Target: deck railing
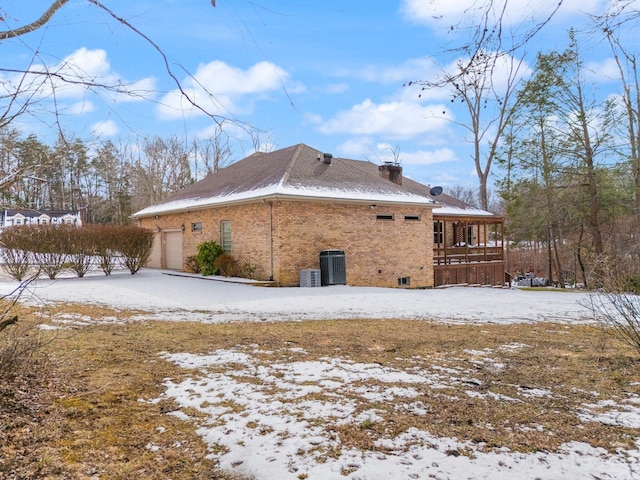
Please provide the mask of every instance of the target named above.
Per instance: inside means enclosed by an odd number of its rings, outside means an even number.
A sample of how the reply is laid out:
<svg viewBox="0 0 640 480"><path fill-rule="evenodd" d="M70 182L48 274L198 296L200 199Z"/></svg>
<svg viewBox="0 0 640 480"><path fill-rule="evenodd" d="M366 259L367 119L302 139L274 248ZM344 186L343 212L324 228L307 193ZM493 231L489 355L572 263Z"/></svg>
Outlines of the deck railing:
<svg viewBox="0 0 640 480"><path fill-rule="evenodd" d="M504 252L502 247L498 246L465 246L461 247L434 247L434 265L460 264L464 263L489 262L504 261Z"/></svg>

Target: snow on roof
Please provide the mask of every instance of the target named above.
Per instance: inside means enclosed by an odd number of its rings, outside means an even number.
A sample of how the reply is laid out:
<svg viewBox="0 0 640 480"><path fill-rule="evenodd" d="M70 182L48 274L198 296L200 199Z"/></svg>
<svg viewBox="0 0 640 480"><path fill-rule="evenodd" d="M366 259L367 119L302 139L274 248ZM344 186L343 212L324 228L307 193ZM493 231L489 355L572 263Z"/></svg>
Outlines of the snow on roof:
<svg viewBox="0 0 640 480"><path fill-rule="evenodd" d="M465 208L448 205L444 204L444 205L434 211L434 215L447 216L447 215L456 216L496 216L490 212L476 208L470 206Z"/></svg>
<svg viewBox="0 0 640 480"><path fill-rule="evenodd" d="M268 153L256 153L219 171L173 195L164 201L146 208L134 214L135 217L143 217L157 214L204 208L218 205L277 197L301 198L435 206L434 200L419 193L409 191L401 186L354 166L353 161L330 157L330 162L325 162L323 153L306 145L301 144Z"/></svg>
<svg viewBox="0 0 640 480"><path fill-rule="evenodd" d="M289 197L302 197L310 199L326 199L386 203L397 203L434 206L434 202L426 198L408 193L404 194L394 194L372 191L345 190L325 188L315 188L311 187L301 188L280 185L258 189L201 198L183 199L174 200L148 207L138 212L134 216L139 217L183 211L188 209L192 210L232 203L239 203L245 201L264 198Z"/></svg>
<svg viewBox="0 0 640 480"><path fill-rule="evenodd" d="M430 186L418 182L407 177L402 177L402 187L411 193L428 198L434 201L439 208L433 210L434 216L496 216L492 213L472 206L458 199L444 193L437 195L432 195ZM377 174L378 169L378 165L368 161L352 160L346 160L354 166L354 167L372 174Z"/></svg>

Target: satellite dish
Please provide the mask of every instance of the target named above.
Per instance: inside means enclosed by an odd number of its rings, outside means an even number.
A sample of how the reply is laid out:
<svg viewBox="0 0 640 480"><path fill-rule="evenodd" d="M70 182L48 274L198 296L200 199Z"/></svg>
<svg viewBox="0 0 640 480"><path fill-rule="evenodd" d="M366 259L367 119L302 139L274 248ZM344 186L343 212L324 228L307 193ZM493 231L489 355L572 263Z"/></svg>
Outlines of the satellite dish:
<svg viewBox="0 0 640 480"><path fill-rule="evenodd" d="M435 186L430 189L430 195L434 197L438 196L439 195L443 192L443 188L440 186Z"/></svg>

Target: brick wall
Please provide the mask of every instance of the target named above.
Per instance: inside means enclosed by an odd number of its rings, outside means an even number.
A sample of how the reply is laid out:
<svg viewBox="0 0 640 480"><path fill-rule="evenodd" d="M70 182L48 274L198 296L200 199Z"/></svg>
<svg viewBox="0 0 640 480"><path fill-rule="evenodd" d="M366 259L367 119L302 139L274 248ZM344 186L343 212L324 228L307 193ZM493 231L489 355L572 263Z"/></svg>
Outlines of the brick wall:
<svg viewBox="0 0 640 480"><path fill-rule="evenodd" d="M140 219L140 225L145 228L166 230L179 229L184 225L183 240L183 264L191 256L195 254L200 243L214 241L221 245L221 233L220 222L225 221L230 221L232 230L232 255L237 259L240 266L250 265L254 270L254 278L261 280L269 280L272 276L270 261L270 226L269 205L261 203L239 205L165 215L161 215L157 218L146 218ZM201 223L203 230L196 232L192 231L192 223Z"/></svg>
<svg viewBox="0 0 640 480"><path fill-rule="evenodd" d="M198 244L212 239L220 244L220 221L231 221L232 239L232 253L241 265L250 264L255 268L254 278L261 280L273 279L283 286L299 286L300 269L319 268L319 255L322 250L335 249L345 251L348 285L398 287L398 278L409 278L409 288L433 287L433 220L431 207L393 206L329 203L325 201L273 201L231 206L141 219L141 226L152 229L179 229L184 223L183 244L183 261L195 253ZM202 232L191 232L193 222L202 222ZM393 216L392 220L378 220L377 215Z"/></svg>
<svg viewBox="0 0 640 480"><path fill-rule="evenodd" d="M274 244L279 245L274 251L274 268L281 285L298 285L300 269L319 268L319 255L322 250L331 249L344 250L346 259L347 285L397 287L399 277L410 277L410 287L433 287L433 223L431 207L394 207L347 204L330 204L319 202L274 202ZM378 220L377 215L392 215L394 220ZM405 220L406 215L419 218L419 220Z"/></svg>

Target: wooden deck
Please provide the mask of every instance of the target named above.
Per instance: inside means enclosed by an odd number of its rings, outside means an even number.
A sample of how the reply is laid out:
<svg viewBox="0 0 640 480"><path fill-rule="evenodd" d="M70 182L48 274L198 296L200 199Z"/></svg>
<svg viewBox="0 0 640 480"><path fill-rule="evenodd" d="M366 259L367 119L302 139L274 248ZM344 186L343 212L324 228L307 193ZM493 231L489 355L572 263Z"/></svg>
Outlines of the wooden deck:
<svg viewBox="0 0 640 480"><path fill-rule="evenodd" d="M453 285L465 284L472 285L489 285L500 286L505 285L506 280L505 275L505 266L504 261L494 261L492 262L487 262L465 263L434 265L434 286Z"/></svg>
<svg viewBox="0 0 640 480"><path fill-rule="evenodd" d="M499 217L439 217L439 234L434 224L434 286L462 284L497 285L501 286L505 284L506 277L505 270L503 218Z"/></svg>

